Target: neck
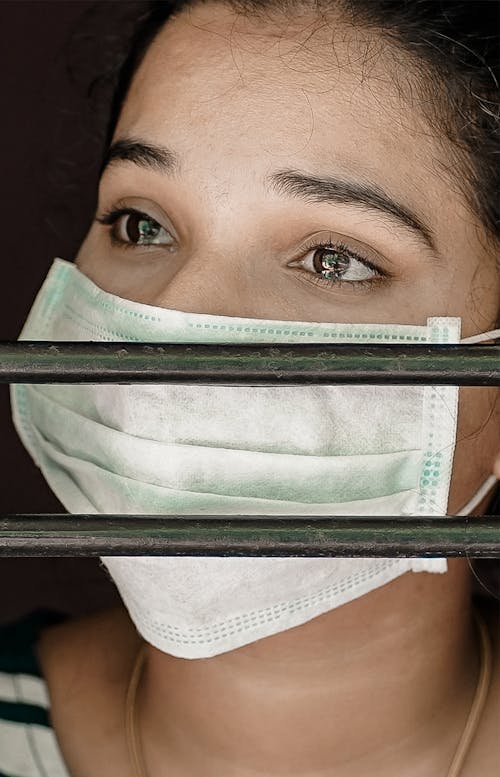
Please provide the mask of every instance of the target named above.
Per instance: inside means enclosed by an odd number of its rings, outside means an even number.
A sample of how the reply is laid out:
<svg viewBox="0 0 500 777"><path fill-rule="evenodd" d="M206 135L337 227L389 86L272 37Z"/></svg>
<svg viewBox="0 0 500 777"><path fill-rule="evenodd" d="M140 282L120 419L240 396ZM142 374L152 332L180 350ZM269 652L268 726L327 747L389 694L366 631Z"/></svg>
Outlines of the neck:
<svg viewBox="0 0 500 777"><path fill-rule="evenodd" d="M470 573L465 560L449 558L449 574L408 573L369 594L292 629L211 658L191 660L173 657L147 645L147 662L137 698L139 726L148 774L162 774L167 763L180 775L202 773L206 776L256 777L264 775L335 775L346 777L360 774L411 775L409 764L421 767L425 757L428 774L446 774L467 718L476 687L479 670L479 647L470 605Z"/></svg>

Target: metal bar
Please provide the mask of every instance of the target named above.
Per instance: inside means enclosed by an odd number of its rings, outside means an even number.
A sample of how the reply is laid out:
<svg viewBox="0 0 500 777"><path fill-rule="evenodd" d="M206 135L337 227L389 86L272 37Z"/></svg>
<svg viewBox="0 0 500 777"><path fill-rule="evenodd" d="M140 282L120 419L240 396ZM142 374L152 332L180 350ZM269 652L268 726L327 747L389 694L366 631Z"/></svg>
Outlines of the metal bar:
<svg viewBox="0 0 500 777"><path fill-rule="evenodd" d="M460 517L455 516L406 518L386 516L382 517L249 516L184 516L53 514L0 515L0 556L146 556L210 556L389 557L457 557L500 558L500 516Z"/></svg>
<svg viewBox="0 0 500 777"><path fill-rule="evenodd" d="M237 385L293 385L337 383L467 385L500 385L500 345L327 345L323 344L273 345L208 345L119 343L21 341L17 342L0 342L0 383L185 383Z"/></svg>

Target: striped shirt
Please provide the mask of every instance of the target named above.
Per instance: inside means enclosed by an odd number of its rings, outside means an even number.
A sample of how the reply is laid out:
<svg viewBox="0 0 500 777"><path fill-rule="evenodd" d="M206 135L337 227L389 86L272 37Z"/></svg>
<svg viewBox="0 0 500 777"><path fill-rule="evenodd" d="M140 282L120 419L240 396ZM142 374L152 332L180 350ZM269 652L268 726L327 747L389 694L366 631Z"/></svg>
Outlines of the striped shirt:
<svg viewBox="0 0 500 777"><path fill-rule="evenodd" d="M46 627L66 620L68 616L50 609L40 608L11 623L0 625L0 777L71 777L62 757L50 719L50 704L47 687L42 675L34 650L40 631Z"/></svg>

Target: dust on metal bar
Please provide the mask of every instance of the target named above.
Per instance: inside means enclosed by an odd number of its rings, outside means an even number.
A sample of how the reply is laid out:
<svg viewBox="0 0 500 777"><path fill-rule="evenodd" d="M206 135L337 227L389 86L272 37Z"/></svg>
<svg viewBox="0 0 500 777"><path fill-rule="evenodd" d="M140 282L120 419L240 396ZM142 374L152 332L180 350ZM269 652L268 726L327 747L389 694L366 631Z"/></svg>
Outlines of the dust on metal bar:
<svg viewBox="0 0 500 777"><path fill-rule="evenodd" d="M301 516L193 516L50 514L0 515L0 556L215 556L230 557L247 556L350 557L455 557L500 558L500 516L464 517L368 517L337 516L333 517Z"/></svg>
<svg viewBox="0 0 500 777"><path fill-rule="evenodd" d="M500 345L407 345L287 344L236 345L109 342L63 342L21 341L17 342L0 342L0 383L154 383L246 385L279 385L330 384L335 383L467 385L500 385Z"/></svg>

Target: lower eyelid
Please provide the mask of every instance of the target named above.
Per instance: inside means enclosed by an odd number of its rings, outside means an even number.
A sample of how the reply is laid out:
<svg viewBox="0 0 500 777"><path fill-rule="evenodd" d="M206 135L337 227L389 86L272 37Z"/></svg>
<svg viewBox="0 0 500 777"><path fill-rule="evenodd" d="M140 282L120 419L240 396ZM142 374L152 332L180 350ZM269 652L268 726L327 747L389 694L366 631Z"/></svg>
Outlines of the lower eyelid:
<svg viewBox="0 0 500 777"><path fill-rule="evenodd" d="M343 279L334 280L328 279L318 274L315 274L307 270L299 270L296 277L301 282L328 290L333 292L342 290L342 287L349 286L349 292L367 293L375 287L381 288L390 285L391 278L383 275L375 276L369 279L359 281L341 280Z"/></svg>

